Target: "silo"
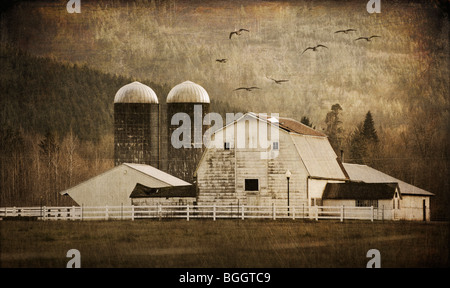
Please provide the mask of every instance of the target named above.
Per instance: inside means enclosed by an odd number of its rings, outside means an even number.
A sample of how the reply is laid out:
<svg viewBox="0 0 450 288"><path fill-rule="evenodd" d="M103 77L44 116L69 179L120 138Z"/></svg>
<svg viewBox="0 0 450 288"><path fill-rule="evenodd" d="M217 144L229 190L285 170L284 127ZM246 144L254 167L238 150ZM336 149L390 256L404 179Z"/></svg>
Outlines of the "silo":
<svg viewBox="0 0 450 288"><path fill-rule="evenodd" d="M117 92L114 99L114 160L115 166L125 163L130 163L147 164L159 169L159 140L160 136L159 131L159 105L157 96L151 88L139 82L135 81L120 88Z"/></svg>
<svg viewBox="0 0 450 288"><path fill-rule="evenodd" d="M201 86L190 81L185 81L172 88L167 97L166 103L167 103L166 111L167 135L163 135L167 142L162 149L167 150L167 172L190 183L194 183L193 175L204 150L203 140L203 136L210 125L203 125L203 120L210 111L210 99L206 90ZM182 124L176 120L184 118L189 118L190 126L187 132L190 134L190 143L189 147L177 147L177 143L174 143L173 134L179 135ZM184 137L189 136L184 133Z"/></svg>

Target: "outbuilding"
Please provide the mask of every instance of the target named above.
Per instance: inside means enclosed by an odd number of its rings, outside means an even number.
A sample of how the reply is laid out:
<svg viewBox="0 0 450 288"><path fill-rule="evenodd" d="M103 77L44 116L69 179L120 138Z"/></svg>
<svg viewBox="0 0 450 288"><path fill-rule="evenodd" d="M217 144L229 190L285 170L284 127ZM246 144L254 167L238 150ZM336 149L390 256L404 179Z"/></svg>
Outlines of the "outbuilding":
<svg viewBox="0 0 450 288"><path fill-rule="evenodd" d="M138 164L124 163L103 173L66 190L60 192L61 195L69 195L79 206L109 206L132 205L131 193L135 190L137 183L147 187L155 188L174 187L192 187L191 184L162 171L149 165L143 164Z"/></svg>

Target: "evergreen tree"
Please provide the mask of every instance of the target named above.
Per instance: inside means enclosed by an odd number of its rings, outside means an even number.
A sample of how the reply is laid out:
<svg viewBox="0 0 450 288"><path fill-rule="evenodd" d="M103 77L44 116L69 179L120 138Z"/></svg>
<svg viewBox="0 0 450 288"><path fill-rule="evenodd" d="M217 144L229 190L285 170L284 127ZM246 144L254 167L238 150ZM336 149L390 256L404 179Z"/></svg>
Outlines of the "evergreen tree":
<svg viewBox="0 0 450 288"><path fill-rule="evenodd" d="M312 128L313 126L313 124L308 117L304 116L301 119L300 123L301 121L301 123L306 125Z"/></svg>
<svg viewBox="0 0 450 288"><path fill-rule="evenodd" d="M370 111L368 111L366 115L364 123L361 131L365 139L372 142L376 143L379 141L378 137L377 132L374 126L374 121Z"/></svg>
<svg viewBox="0 0 450 288"><path fill-rule="evenodd" d="M331 111L327 113L325 121L327 127L326 129L326 133L332 146L337 154L338 154L342 147L343 133L343 129L342 125L341 116L342 107L338 103L331 106Z"/></svg>

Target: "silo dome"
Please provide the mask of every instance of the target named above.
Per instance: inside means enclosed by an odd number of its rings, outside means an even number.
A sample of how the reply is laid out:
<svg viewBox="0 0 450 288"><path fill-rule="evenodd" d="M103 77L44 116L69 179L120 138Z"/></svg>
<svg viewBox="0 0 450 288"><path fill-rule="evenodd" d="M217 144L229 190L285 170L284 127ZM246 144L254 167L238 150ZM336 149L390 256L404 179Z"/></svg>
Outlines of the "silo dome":
<svg viewBox="0 0 450 288"><path fill-rule="evenodd" d="M135 81L120 88L117 92L114 99L114 103L158 103L158 99L156 94L150 87L139 82Z"/></svg>
<svg viewBox="0 0 450 288"><path fill-rule="evenodd" d="M172 88L168 95L166 102L169 103L210 103L210 99L208 94L206 90L201 86L193 82L189 81L184 82L179 84Z"/></svg>

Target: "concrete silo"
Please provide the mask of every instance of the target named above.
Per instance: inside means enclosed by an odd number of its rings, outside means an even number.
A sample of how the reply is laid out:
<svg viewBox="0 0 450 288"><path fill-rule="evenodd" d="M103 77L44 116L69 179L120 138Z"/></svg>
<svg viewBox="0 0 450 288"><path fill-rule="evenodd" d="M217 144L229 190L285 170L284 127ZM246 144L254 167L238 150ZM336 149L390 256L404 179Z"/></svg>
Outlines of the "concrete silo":
<svg viewBox="0 0 450 288"><path fill-rule="evenodd" d="M117 92L114 99L114 158L115 166L125 163L130 163L147 164L159 169L159 141L160 135L159 126L159 104L157 96L151 88L141 83L136 81L120 88Z"/></svg>
<svg viewBox="0 0 450 288"><path fill-rule="evenodd" d="M168 95L166 102L167 103L166 112L167 129L164 137L167 142L163 144L164 154L168 156L166 160L167 166L166 172L190 183L194 182L193 174L204 150L203 140L203 136L210 125L203 125L203 120L210 111L210 99L206 90L201 86L190 81L185 81L172 88ZM184 141L188 135L190 145L179 147L179 143L174 143L179 137L172 137L179 134L181 126L188 128L183 135ZM181 123L176 120L182 119ZM187 122L190 127L186 126Z"/></svg>

